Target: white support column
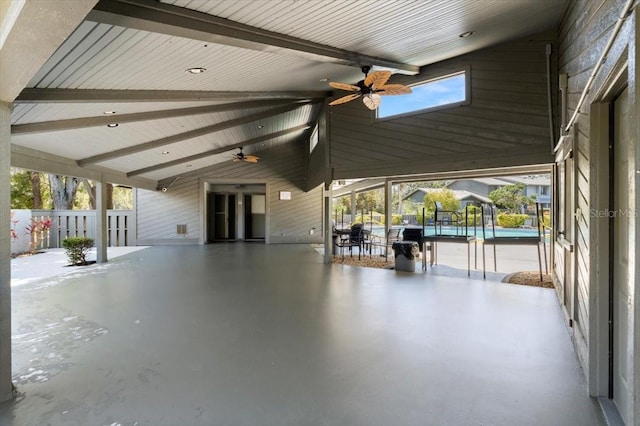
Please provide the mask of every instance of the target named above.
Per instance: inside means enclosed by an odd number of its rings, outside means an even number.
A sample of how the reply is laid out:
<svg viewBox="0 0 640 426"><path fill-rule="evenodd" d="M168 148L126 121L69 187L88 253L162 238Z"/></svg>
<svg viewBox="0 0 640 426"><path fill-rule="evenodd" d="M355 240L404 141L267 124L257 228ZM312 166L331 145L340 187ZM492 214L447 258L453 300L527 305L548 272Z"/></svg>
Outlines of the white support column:
<svg viewBox="0 0 640 426"><path fill-rule="evenodd" d="M385 217L385 235L388 235L389 231L392 227L393 222L392 221L392 217L393 213L392 208L392 190L393 182L387 179L384 186L384 195Z"/></svg>
<svg viewBox="0 0 640 426"><path fill-rule="evenodd" d="M107 193L106 184L103 180L99 182L95 182L96 188L96 237L95 241L96 253L96 261L99 263L104 263L108 261L107 256L107 244L108 240L107 233L107 212L106 208L107 204Z"/></svg>
<svg viewBox="0 0 640 426"><path fill-rule="evenodd" d="M11 326L11 250L9 221L10 213L10 121L11 108L9 103L0 102L0 224L0 271L0 402L11 399L13 395L12 391Z"/></svg>
<svg viewBox="0 0 640 426"><path fill-rule="evenodd" d="M630 122L631 141L633 141L631 164L633 164L631 171L634 179L631 184L632 197L631 206L633 210L631 213L635 219L630 221L634 229L631 237L634 241L630 251L630 259L635 259L630 270L631 293L634 299L632 303L633 309L633 327L628 331L633 341L632 347L633 351L632 357L633 363L631 370L633 379L632 388L632 423L640 424L640 263L638 259L640 255L640 228L639 224L640 208L640 125L637 120L640 115L640 8L635 7L635 27L633 38L630 42L630 46L636 47L628 49L633 52L633 58L629 64L629 70L634 73L628 77L633 96L628 117L634 117Z"/></svg>
<svg viewBox="0 0 640 426"><path fill-rule="evenodd" d="M331 216L332 208L332 191L331 184L325 185L324 194L324 259L324 263L328 264L332 262L333 252L333 229Z"/></svg>
<svg viewBox="0 0 640 426"><path fill-rule="evenodd" d="M355 191L351 191L350 195L351 197L350 202L351 200L351 208L350 206L351 212L351 216L350 223L352 224L356 222L357 211L356 210L356 193Z"/></svg>

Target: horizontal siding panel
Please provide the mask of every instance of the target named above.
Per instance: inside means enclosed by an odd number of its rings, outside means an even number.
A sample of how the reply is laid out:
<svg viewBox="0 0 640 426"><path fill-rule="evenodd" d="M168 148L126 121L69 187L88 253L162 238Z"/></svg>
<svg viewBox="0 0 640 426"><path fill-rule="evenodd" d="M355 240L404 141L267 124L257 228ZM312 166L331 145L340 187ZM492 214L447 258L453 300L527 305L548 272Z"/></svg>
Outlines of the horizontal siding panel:
<svg viewBox="0 0 640 426"><path fill-rule="evenodd" d="M423 173L434 164L451 166L455 170L509 166L551 162L549 128L545 45L554 40L555 34L548 32L540 35L487 49L424 68L419 76L394 76L394 83L412 84L436 76L470 68L471 104L457 107L379 121L358 101L334 107L330 110L331 130L331 165L336 171L335 178L342 177L357 178L400 174ZM518 158L518 151L523 158L526 152L549 153L530 160Z"/></svg>
<svg viewBox="0 0 640 426"><path fill-rule="evenodd" d="M334 166L334 179L350 179L365 176L390 176L394 175L423 174L427 171L431 173L456 171L457 170L473 170L504 167L506 165L512 166L550 164L554 159L549 153L547 148L541 149L537 148L527 149L519 147L511 150L486 150L480 155L476 153L462 153L454 156L448 155L437 156L425 154L404 160L401 166L397 164L386 161L352 164L345 167Z"/></svg>
<svg viewBox="0 0 640 426"><path fill-rule="evenodd" d="M316 146L314 150L310 155L308 161L307 184L306 189L308 190L314 188L319 185L324 184L326 172L325 167L326 143L321 140Z"/></svg>
<svg viewBox="0 0 640 426"><path fill-rule="evenodd" d="M608 0L606 6L603 1L594 1L580 2L582 7L585 3L600 4L605 6L592 9L587 6L580 12L584 18L585 22L580 25L575 27L572 32L567 33L567 37L561 40L564 46L570 44L570 49L561 49L561 59L563 63L576 63L586 68L590 57L593 59L591 65L595 64L597 57L593 58L594 53L592 50L594 46L594 41L597 41L596 45L602 41L607 39L617 19L618 14L625 2L624 0ZM597 49L597 53L603 50ZM593 15L587 16L592 13Z"/></svg>
<svg viewBox="0 0 640 426"><path fill-rule="evenodd" d="M286 180L272 180L269 187L270 223L270 243L309 243L313 242L320 243L323 239L323 188L319 186L307 192L291 186ZM291 191L291 200L279 200L280 191ZM313 228L314 234L309 233Z"/></svg>
<svg viewBox="0 0 640 426"><path fill-rule="evenodd" d="M197 181L189 180L177 180L167 192L157 191L151 191L140 189L136 191L137 195L138 225L137 223L138 242L173 241L180 243L184 240L193 240L197 241L200 236L200 223L198 189ZM177 235L177 224L187 224L188 235Z"/></svg>
<svg viewBox="0 0 640 426"><path fill-rule="evenodd" d="M590 215L590 209L598 207L591 204L596 188L594 179L604 179L592 170L594 160L591 150L591 121L589 105L594 101L606 79L615 65L619 61L632 38L631 20L628 20L623 26L614 43L577 117L577 129L576 148L574 158L576 170L576 207L581 210L577 220L574 255L576 264L576 276L573 283L577 296L576 317L577 327L574 331L575 344L581 364L585 371L590 371L587 349L589 342L590 301L593 297L589 290L600 283L591 282L591 278L597 276L591 268L596 268L597 256L592 256L595 247L589 244L600 244L598 251L605 254L608 248L608 241L597 241L596 230L589 227L597 222ZM595 66L608 42L611 33L626 0L572 0L562 23L559 35L559 54L558 58L559 72L569 75L567 100L569 115L573 114ZM563 272L561 268L556 268L556 275L560 276ZM572 210L565 213L572 214Z"/></svg>
<svg viewBox="0 0 640 426"><path fill-rule="evenodd" d="M199 177L210 179L254 179L263 180L271 178L284 178L299 188L305 188L305 172L306 168L305 161L305 142L296 142L267 149L256 153L260 158L258 163L235 162L231 160L189 173L188 176L195 178Z"/></svg>

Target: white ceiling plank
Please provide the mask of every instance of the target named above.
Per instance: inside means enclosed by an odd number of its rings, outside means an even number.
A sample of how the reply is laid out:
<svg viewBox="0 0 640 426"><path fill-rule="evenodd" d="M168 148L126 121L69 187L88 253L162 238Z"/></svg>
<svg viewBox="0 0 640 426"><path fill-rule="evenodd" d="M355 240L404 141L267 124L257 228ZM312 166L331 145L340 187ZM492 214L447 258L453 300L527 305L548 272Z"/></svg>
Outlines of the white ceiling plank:
<svg viewBox="0 0 640 426"><path fill-rule="evenodd" d="M0 51L0 67L2 78L0 78L0 101L7 102L12 102L33 76L55 51L64 40L68 38L73 31L90 11L96 2L95 0L88 0L81 2L73 0L57 1L27 1L21 9L4 41Z"/></svg>
<svg viewBox="0 0 640 426"><path fill-rule="evenodd" d="M258 144L271 139L295 133L300 133L310 128L312 124L306 124L300 126L269 134L251 139L246 140L230 145L224 147L182 158L136 170L131 171L125 174L129 177L131 177L147 173L152 171L164 169L176 165L190 162L222 153L242 147Z"/></svg>

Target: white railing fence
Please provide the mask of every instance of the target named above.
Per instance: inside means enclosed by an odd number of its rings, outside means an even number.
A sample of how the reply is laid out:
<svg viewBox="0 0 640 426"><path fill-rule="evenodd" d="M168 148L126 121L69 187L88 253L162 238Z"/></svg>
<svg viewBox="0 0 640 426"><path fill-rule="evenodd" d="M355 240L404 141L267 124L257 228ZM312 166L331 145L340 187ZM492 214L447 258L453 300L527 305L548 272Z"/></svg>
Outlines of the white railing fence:
<svg viewBox="0 0 640 426"><path fill-rule="evenodd" d="M48 231L39 232L36 239L37 243L36 250L51 248L61 248L63 240L68 237L86 237L95 239L97 234L96 223L96 210L83 211L67 210L31 210L29 215L29 210L13 210L15 217L20 217L20 221L12 225L18 237L12 244L12 253L24 252L25 242L27 248L32 237L28 228L35 222L42 222L50 220L50 226ZM134 211L126 210L107 210L107 245L111 247L118 246L136 246L136 237L135 216Z"/></svg>

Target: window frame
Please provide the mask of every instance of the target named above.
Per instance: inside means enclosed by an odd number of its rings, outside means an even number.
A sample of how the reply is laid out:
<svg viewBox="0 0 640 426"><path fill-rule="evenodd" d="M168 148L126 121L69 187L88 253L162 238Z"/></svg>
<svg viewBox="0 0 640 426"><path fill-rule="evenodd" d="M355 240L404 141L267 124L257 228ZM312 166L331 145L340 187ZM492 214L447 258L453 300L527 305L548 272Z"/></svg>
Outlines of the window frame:
<svg viewBox="0 0 640 426"><path fill-rule="evenodd" d="M458 67L454 70L443 71L429 75L414 83L408 84L412 88L448 78L454 77L460 75L464 75L465 83L464 81L465 95L463 100L410 111L398 114L382 117L379 116L380 108L376 109L376 121L384 122L385 121L427 113L441 110L454 108L471 104L471 69L469 65L465 67ZM382 101L384 103L384 97ZM398 95L402 96L406 95Z"/></svg>
<svg viewBox="0 0 640 426"><path fill-rule="evenodd" d="M319 142L319 126L317 123L310 135L309 140L309 153L313 153L314 149L318 146Z"/></svg>

